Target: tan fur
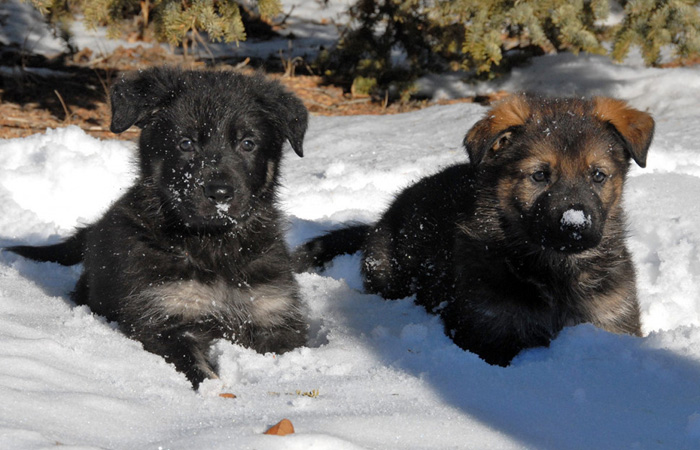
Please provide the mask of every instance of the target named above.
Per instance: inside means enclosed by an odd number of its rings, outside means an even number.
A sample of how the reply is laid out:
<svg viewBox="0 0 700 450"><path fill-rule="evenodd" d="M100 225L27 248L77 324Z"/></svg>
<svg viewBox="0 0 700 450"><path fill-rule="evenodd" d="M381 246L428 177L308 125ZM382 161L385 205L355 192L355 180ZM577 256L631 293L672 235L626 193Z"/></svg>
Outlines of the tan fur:
<svg viewBox="0 0 700 450"><path fill-rule="evenodd" d="M491 133L496 134L512 126L521 125L525 123L530 118L531 112L530 106L522 96L518 95L513 95L508 97L503 101L492 108L489 118Z"/></svg>
<svg viewBox="0 0 700 450"><path fill-rule="evenodd" d="M168 283L150 288L142 293L141 295L152 299L162 305L164 314L181 316L186 319L193 319L213 312L216 308L218 302L219 306L223 305L227 297L227 293L221 282L210 286L204 285L196 281L188 280L188 281Z"/></svg>
<svg viewBox="0 0 700 450"><path fill-rule="evenodd" d="M292 300L287 294L289 292L275 285L265 285L250 290L250 313L255 323L263 327L282 325L289 312Z"/></svg>
<svg viewBox="0 0 700 450"><path fill-rule="evenodd" d="M621 324L620 317L624 317L630 314L639 314L637 303L629 300L629 291L621 289L589 298L588 302L582 303L582 306L585 306L590 317L590 322L600 328L613 333L619 333L630 334L640 336L642 332L638 329L631 329Z"/></svg>
<svg viewBox="0 0 700 450"><path fill-rule="evenodd" d="M601 120L611 123L628 142L630 146L630 151L637 162L641 167L645 167L646 163L646 151L652 139L654 128L654 122L652 117L648 113L636 110L628 106L625 101L604 97L597 97L593 99L595 109L594 114Z"/></svg>
<svg viewBox="0 0 700 450"><path fill-rule="evenodd" d="M264 285L254 288L245 287L234 288L221 281L211 284L205 284L191 280L180 282L173 282L150 288L142 293L141 297L148 299L149 303L160 305L160 314L178 316L188 320L192 320L225 310L235 312L243 321L248 320L259 326L266 327L279 325L283 323L290 306L293 301L290 297L285 295L285 289L271 285Z"/></svg>
<svg viewBox="0 0 700 450"><path fill-rule="evenodd" d="M468 132L465 137L464 142L472 158L480 158L487 149L483 147L499 134L511 127L524 124L530 117L531 111L526 99L520 95L511 95L492 108L488 116L475 124ZM491 145L491 149L498 150L500 143L496 142Z"/></svg>
<svg viewBox="0 0 700 450"><path fill-rule="evenodd" d="M266 186L270 184L274 179L276 171L276 165L274 161L269 161L268 164L266 176Z"/></svg>

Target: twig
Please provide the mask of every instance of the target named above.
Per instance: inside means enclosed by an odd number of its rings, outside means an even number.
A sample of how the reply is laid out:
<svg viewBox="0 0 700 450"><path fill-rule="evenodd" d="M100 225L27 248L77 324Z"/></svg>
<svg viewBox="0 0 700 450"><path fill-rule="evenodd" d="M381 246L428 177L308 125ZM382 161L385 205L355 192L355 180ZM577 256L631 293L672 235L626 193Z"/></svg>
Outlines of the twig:
<svg viewBox="0 0 700 450"><path fill-rule="evenodd" d="M304 99L304 102L314 106L317 106L326 109L334 109L338 107L335 105L326 105L307 98L308 99Z"/></svg>
<svg viewBox="0 0 700 450"><path fill-rule="evenodd" d="M298 87L299 90L316 92L320 94L324 95L334 100L338 97L337 96L333 94L326 89L314 87L312 88L302 86Z"/></svg>
<svg viewBox="0 0 700 450"><path fill-rule="evenodd" d="M234 66L234 70L239 70L243 68L249 64L250 62L250 57L246 57L246 59L240 62Z"/></svg>
<svg viewBox="0 0 700 450"><path fill-rule="evenodd" d="M193 38L193 42L196 49L196 42L199 41L199 42L204 49L208 54L210 59L214 61L215 58L208 45L195 28L192 29Z"/></svg>
<svg viewBox="0 0 700 450"><path fill-rule="evenodd" d="M110 57L107 55L92 59L91 61L87 62L87 66L92 67L102 62L103 62L109 58Z"/></svg>
<svg viewBox="0 0 700 450"><path fill-rule="evenodd" d="M19 123L30 123L34 121L20 118L6 117L0 121L0 127L4 127L25 130L32 130L43 131L57 124L52 124L37 126L24 126ZM83 126L79 126L79 128L86 132L111 133L110 129L100 126L91 126L87 127ZM128 129L121 134L131 134L138 133L139 129ZM5 121L18 122L18 124L4 123Z"/></svg>
<svg viewBox="0 0 700 450"><path fill-rule="evenodd" d="M276 26L280 27L285 24L285 23L292 14L294 10L296 7L296 5L292 5L292 6L289 12L283 16L281 20L273 24Z"/></svg>
<svg viewBox="0 0 700 450"><path fill-rule="evenodd" d="M72 114L64 101L64 100L61 95L57 90L54 90L54 92L58 98L64 110L65 117L64 119L64 123L69 123L71 118Z"/></svg>
<svg viewBox="0 0 700 450"><path fill-rule="evenodd" d="M338 103L341 105L347 105L363 103L371 102L372 99L368 97L369 98L363 98L345 101Z"/></svg>
<svg viewBox="0 0 700 450"><path fill-rule="evenodd" d="M103 90L105 93L105 98L109 100L109 88L107 84L103 78L100 74L98 70L94 69L93 68L93 72L97 75L99 81L102 86Z"/></svg>

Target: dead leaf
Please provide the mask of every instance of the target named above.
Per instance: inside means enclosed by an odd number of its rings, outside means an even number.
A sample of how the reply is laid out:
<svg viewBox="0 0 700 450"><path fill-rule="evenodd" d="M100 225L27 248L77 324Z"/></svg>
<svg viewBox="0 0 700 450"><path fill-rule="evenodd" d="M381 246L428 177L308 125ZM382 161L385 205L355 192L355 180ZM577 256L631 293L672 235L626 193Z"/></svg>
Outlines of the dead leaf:
<svg viewBox="0 0 700 450"><path fill-rule="evenodd" d="M282 419L282 420L267 430L264 434L282 436L294 433L294 428L291 422L287 419Z"/></svg>
<svg viewBox="0 0 700 450"><path fill-rule="evenodd" d="M234 399L237 398L235 394L231 393L220 393L219 396L223 398L230 398Z"/></svg>

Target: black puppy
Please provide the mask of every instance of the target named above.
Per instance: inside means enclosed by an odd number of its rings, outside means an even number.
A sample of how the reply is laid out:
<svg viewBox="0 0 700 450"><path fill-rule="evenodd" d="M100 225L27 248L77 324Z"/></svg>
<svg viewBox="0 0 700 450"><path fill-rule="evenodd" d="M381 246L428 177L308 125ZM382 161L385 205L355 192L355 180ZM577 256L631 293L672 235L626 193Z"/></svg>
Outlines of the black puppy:
<svg viewBox="0 0 700 450"><path fill-rule="evenodd" d="M448 335L463 349L475 352L489 363L505 365L523 348L545 345L565 326L588 322L614 333L641 334L634 268L625 243L625 224L622 199L624 181L631 160L644 167L655 124L649 114L632 109L620 100L599 97L590 100L516 95L494 107L467 134L464 140L470 163L452 166L402 191L376 224L348 227L317 238L297 249L295 256L297 271L321 265L342 253L363 252L362 270L366 289L391 299L416 295L416 302L441 315Z"/></svg>
<svg viewBox="0 0 700 450"><path fill-rule="evenodd" d="M217 377L207 355L213 339L225 338L262 352L284 352L305 344L306 330L296 283L293 277L276 200L279 167L284 143L288 140L296 153L302 157L302 143L307 126L307 112L301 101L275 82L231 72L193 71L159 68L130 74L121 78L111 89L112 131L119 134L134 124L142 128L139 145L140 175L135 185L113 205L98 222L80 230L65 242L45 247L18 246L7 249L33 259L71 265L84 260L84 270L72 295L77 304L86 304L96 313L118 322L124 333L142 342L146 350L161 355L189 378L195 389L205 377Z"/></svg>

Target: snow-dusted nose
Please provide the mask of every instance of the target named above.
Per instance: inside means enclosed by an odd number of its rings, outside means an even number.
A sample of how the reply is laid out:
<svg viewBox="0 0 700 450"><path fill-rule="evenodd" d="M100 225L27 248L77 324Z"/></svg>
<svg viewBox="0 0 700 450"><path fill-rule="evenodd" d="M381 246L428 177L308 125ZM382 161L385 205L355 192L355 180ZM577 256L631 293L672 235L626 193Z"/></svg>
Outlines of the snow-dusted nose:
<svg viewBox="0 0 700 450"><path fill-rule="evenodd" d="M220 183L207 183L204 187L204 194L211 202L221 204L226 204L231 202L234 196L234 188L228 184Z"/></svg>

